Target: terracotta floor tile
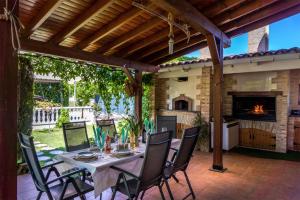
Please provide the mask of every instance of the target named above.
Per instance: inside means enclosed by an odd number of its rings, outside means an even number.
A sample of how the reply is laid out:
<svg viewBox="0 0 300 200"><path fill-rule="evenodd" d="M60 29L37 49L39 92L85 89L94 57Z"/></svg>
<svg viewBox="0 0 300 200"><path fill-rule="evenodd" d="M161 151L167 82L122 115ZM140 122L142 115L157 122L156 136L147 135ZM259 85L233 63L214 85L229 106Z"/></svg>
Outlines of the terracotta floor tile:
<svg viewBox="0 0 300 200"><path fill-rule="evenodd" d="M212 153L204 153L196 152L187 171L196 195L196 199L207 200L288 200L300 200L300 163L280 160L276 160L257 158L242 155L234 153L224 153L224 166L229 169L224 173L218 173L207 170L211 167L212 161ZM18 200L28 200L35 199L37 192L29 174L18 177ZM179 184L172 180L170 183L175 199L182 199L189 191L183 175L179 172L177 176L180 182ZM144 196L144 200L152 200L161 199L158 188L151 188ZM106 190L103 194L103 200L107 200L111 198L111 190ZM88 200L94 200L94 194L92 192L86 195ZM121 194L117 194L116 199L125 200L125 196ZM167 200L169 198L165 186L163 190ZM47 199L45 194L42 199Z"/></svg>

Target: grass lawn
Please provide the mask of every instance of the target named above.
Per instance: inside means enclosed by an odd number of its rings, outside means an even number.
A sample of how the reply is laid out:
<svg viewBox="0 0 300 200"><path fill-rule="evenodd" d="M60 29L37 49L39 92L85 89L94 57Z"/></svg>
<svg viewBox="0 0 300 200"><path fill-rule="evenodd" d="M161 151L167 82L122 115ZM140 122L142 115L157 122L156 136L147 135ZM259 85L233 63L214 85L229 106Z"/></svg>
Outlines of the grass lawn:
<svg viewBox="0 0 300 200"><path fill-rule="evenodd" d="M50 147L62 149L65 149L65 147L63 135L63 129L61 128L55 128L48 130L49 129L37 130L33 130L32 135L34 137L34 141L37 141L43 144L47 144ZM89 139L90 138L94 138L94 135L92 125L87 125L87 130Z"/></svg>

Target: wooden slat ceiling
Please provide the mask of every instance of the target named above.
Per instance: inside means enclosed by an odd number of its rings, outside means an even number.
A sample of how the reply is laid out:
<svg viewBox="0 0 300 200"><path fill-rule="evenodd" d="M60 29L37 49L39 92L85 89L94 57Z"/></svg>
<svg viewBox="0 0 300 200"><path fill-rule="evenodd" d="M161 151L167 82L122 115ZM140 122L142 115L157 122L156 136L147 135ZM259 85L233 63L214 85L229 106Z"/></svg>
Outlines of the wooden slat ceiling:
<svg viewBox="0 0 300 200"><path fill-rule="evenodd" d="M183 32L175 28L175 39L174 54L168 55L168 36L169 28L166 22L138 8L132 6L132 0L23 0L19 0L19 16L22 23L26 27L22 34L23 39L28 38L48 44L66 47L89 52L100 55L111 56L133 60L156 65L206 46L205 36L191 28L191 37L189 43L187 43L186 36ZM263 26L295 14L300 13L300 0L187 0L191 4L229 37L233 37L238 35ZM148 7L155 10L163 15L167 15L166 11L159 8L149 1L143 1ZM176 20L181 20L179 16Z"/></svg>

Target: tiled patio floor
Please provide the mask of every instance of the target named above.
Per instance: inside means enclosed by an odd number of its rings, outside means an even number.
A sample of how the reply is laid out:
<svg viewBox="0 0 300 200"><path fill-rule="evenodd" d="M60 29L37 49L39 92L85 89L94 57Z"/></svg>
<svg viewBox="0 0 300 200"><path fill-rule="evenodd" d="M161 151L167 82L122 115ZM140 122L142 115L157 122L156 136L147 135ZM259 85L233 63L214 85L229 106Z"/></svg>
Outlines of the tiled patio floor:
<svg viewBox="0 0 300 200"><path fill-rule="evenodd" d="M212 172L208 170L211 165L212 157L212 153L196 153L191 162L188 172L190 178L196 195L196 199L207 200L282 200L300 200L300 162L293 162L289 161L265 159L250 157L234 153L226 153L224 157L224 165L229 170L222 174L220 173ZM28 200L35 199L37 193L31 179L30 175L18 176L18 200ZM182 199L188 191L184 180L182 174L178 174L179 184L171 180L171 188L174 193L175 199ZM146 200L160 199L159 193L157 188L153 188L147 192L144 198ZM103 200L110 199L111 195L110 189L104 192ZM90 199L94 199L93 193L90 193L86 196ZM126 199L122 195L118 195L116 199ZM42 199L48 199L44 195ZM168 200L167 192L164 191Z"/></svg>

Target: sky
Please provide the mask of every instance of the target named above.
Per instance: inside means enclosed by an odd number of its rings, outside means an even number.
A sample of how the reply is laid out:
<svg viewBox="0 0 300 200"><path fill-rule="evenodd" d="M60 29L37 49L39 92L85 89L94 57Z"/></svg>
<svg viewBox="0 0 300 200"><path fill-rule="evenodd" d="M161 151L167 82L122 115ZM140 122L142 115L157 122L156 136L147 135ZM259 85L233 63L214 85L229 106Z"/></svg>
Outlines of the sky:
<svg viewBox="0 0 300 200"><path fill-rule="evenodd" d="M300 47L300 14L298 14L288 18L278 21L274 23L270 24L269 31L269 50L275 50L285 48ZM224 56L238 54L247 53L248 47L247 42L248 44L248 33L232 38L231 43L231 47L224 49ZM192 57L200 57L200 52L199 50L186 55Z"/></svg>

